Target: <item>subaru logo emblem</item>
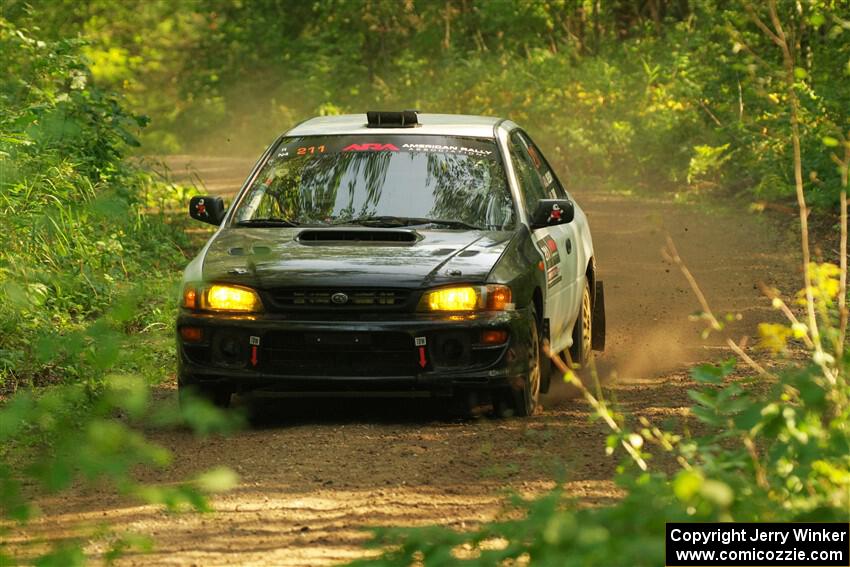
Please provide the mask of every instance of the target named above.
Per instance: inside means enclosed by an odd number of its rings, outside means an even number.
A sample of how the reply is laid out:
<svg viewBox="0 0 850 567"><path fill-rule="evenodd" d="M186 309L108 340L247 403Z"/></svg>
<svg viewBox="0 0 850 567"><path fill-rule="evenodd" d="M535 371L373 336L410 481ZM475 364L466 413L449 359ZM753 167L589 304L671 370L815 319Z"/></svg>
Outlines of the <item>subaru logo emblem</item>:
<svg viewBox="0 0 850 567"><path fill-rule="evenodd" d="M338 292L331 295L331 300L334 304L341 305L345 304L349 301L349 297L344 293Z"/></svg>

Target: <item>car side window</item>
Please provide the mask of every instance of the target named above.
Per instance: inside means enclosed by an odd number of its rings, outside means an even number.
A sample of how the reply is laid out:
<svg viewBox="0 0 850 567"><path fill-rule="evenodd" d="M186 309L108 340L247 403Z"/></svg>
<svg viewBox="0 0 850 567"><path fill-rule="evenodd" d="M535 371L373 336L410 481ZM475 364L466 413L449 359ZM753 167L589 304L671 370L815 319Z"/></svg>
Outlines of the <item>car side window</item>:
<svg viewBox="0 0 850 567"><path fill-rule="evenodd" d="M535 171L543 187L547 198L567 199L569 196L561 184L541 152L525 132L519 131L516 134L520 142L525 148L530 158Z"/></svg>
<svg viewBox="0 0 850 567"><path fill-rule="evenodd" d="M520 187L525 203L525 209L529 216L532 214L539 200L547 197L546 193L539 174L536 172L532 158L528 151L528 147L523 141L516 131L510 138L509 150L512 162L516 171Z"/></svg>

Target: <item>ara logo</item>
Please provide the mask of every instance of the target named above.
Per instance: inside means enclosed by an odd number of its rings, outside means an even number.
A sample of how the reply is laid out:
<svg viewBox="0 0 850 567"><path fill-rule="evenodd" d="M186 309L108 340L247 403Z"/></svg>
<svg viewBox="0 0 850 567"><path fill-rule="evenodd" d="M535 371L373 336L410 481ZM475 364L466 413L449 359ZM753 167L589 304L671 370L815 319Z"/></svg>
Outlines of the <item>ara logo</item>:
<svg viewBox="0 0 850 567"><path fill-rule="evenodd" d="M351 144L343 149L344 152L353 151L389 151L398 152L399 150L395 145L387 143L388 144L370 143L363 144Z"/></svg>

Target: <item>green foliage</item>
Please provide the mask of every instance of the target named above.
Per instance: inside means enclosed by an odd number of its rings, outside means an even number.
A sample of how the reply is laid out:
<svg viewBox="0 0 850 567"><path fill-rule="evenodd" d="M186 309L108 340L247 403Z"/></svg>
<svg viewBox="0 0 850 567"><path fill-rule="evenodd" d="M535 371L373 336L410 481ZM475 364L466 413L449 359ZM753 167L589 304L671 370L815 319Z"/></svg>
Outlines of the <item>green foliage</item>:
<svg viewBox="0 0 850 567"><path fill-rule="evenodd" d="M173 338L170 332L174 314L174 277L185 258L180 247L186 239L162 211L178 203L169 186L123 161L128 148L138 145L135 134L147 121L126 111L118 98L97 87L81 52L86 46L79 40L41 41L0 18L0 63L6 70L0 77L0 213L4 222L0 237L0 518L0 543L12 520L25 525L36 512L36 499L85 483L173 509L208 510L205 494L229 489L237 480L231 471L217 468L175 487L139 484L133 473L139 467L164 467L171 461L169 451L148 441L139 430L142 424L171 427L189 425L203 434L226 432L239 425L238 418L223 414L202 401L193 401L181 415L175 408L152 403L149 388L173 363ZM85 560L80 541L68 539L33 560L36 565L82 565ZM114 539L106 558L112 560L129 549L144 551L151 543L130 535ZM0 544L0 564L17 564L22 547L8 548Z"/></svg>
<svg viewBox="0 0 850 567"><path fill-rule="evenodd" d="M82 43L75 40L50 43L35 39L0 18L0 64L8 71L0 77L0 207L5 225L0 237L0 388L15 389L18 382L42 378L67 371L80 376L78 368L46 355L51 349L38 348L37 336L72 329L106 310L130 282L137 284L146 279L158 283L136 288L151 290L142 312L123 323L130 327L146 326L165 317L164 304L172 295L162 292L163 282L171 280L185 257L181 250L186 238L160 214L152 214L151 206L169 206L167 186L121 160L128 148L138 144L134 134L146 121L125 111L117 98L96 87L81 55Z"/></svg>
<svg viewBox="0 0 850 567"><path fill-rule="evenodd" d="M141 486L129 474L133 466L163 466L170 456L137 433L140 422L169 426L187 423L204 434L235 426L203 401L189 402L186 416L151 406L147 383L161 379L171 357L170 335L174 279L186 242L165 211L185 197L125 161L147 121L127 108L155 117L145 148L172 151L188 147L221 153L244 149L252 153L301 117L382 107L509 116L526 125L570 173L564 178L574 189L590 183L654 189L686 184L699 189L721 187L776 201L794 196L789 97L797 100L806 197L818 207L836 206L841 177L827 149L846 146L850 100L850 4L845 0L777 0L778 10L795 50L791 86L783 73L782 56L752 17L766 18L766 2L582 0L319 0L307 3L230 0L130 3L101 0L5 0L0 8L0 213L0 391L14 392L0 410L0 514L24 522L34 510L25 481L36 481L37 493L64 490L75 482L108 482L120 492L167 506L205 508L202 492L227 488L235 481L230 471L214 470L178 488ZM679 520L848 520L850 506L849 357L839 311L837 267L811 265L810 309L817 321L763 324L760 344L779 357L791 344L802 343L811 356L764 381L737 379L734 360L693 368L692 414L700 423L700 438L664 431L644 420L630 428L602 402L593 407L614 427L607 446L610 454L622 447L630 458L619 481L628 495L614 507L578 509L558 491L533 501L513 500L511 518L465 534L436 527L380 530L374 543L392 547L372 563L388 565L495 564L511 559L545 565L654 565L663 562L663 522ZM79 546L71 541L40 557L37 565L76 565L85 561ZM681 467L673 473L635 471L663 453ZM107 558L151 543L130 537L117 540ZM509 465L490 473L512 475ZM29 385L56 383L41 391Z"/></svg>
<svg viewBox="0 0 850 567"><path fill-rule="evenodd" d="M785 199L794 195L789 155L790 121L778 50L753 23L744 4L709 0L643 2L571 0L322 1L284 4L275 0L192 0L175 9L170 3L127 4L98 0L7 0L4 13L14 21L39 26L57 38L83 35L95 78L125 90L133 107L156 117L146 139L169 152L187 146L218 153L244 150L252 154L292 123L315 114L362 111L369 108L417 108L424 111L503 115L519 120L539 136L569 170L572 184L600 183L654 189L690 184L699 188L726 187L768 199ZM845 0L779 0L779 11L798 50L794 87L800 95L803 150L810 201L825 208L837 204L839 179L832 161L820 150L821 139L839 140L847 130L850 95L844 85L850 71L850 4ZM766 11L764 2L750 2L756 11Z"/></svg>
<svg viewBox="0 0 850 567"><path fill-rule="evenodd" d="M202 434L225 433L240 425L238 417L222 413L198 399L180 415L175 408L152 403L146 376L116 372L114 367L123 334L116 328L116 313L132 316L132 308L126 306L74 333L53 337L42 348L60 351L69 358L84 360L84 375L79 380L36 390L21 390L0 408L0 517L23 524L32 518L36 510L33 500L40 495L65 491L80 483L110 489L150 504L160 504L171 510L192 509L203 511L210 510L205 495L230 489L238 481L233 472L222 468L211 470L179 485L160 486L140 483L133 473L140 466L165 467L172 461L169 451L147 440L137 429L143 424L166 426L189 424ZM80 542L67 540L37 560L36 564L53 565L83 564ZM116 556L130 547L144 549L149 546L131 537L120 539L109 553ZM10 561L21 549L8 550L0 545L0 565Z"/></svg>
<svg viewBox="0 0 850 567"><path fill-rule="evenodd" d="M497 522L487 525L474 533L464 533L437 527L377 530L375 541L395 547L377 560L355 561L349 565L383 565L388 566L422 564L430 566L453 565L493 566L510 560L529 561L534 565L575 567L628 565L636 567L662 565L664 561L664 545L663 534L665 522L691 519L676 508L669 495L663 496L653 492L661 481L647 475L634 484L629 495L615 507L578 509L565 500L562 490L557 489L536 500L513 499L509 512L520 515L522 519Z"/></svg>
<svg viewBox="0 0 850 567"><path fill-rule="evenodd" d="M694 154L689 163L687 179L689 184L693 184L698 181L715 176L732 156L728 152L729 144L727 143L720 146L715 147L708 145L698 145L694 147Z"/></svg>

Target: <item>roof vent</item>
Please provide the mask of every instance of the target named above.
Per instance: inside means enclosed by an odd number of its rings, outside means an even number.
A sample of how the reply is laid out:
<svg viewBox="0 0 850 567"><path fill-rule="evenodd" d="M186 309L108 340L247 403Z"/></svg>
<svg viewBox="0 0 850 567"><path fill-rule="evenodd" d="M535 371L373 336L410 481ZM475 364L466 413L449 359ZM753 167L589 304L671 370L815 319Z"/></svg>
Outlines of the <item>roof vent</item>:
<svg viewBox="0 0 850 567"><path fill-rule="evenodd" d="M297 238L300 243L308 245L335 244L366 244L370 243L393 244L412 244L418 240L416 233L412 231L384 229L376 230L349 230L316 229L302 231Z"/></svg>
<svg viewBox="0 0 850 567"><path fill-rule="evenodd" d="M416 110L406 110L402 111L367 111L367 127L372 128L412 128L419 125Z"/></svg>

